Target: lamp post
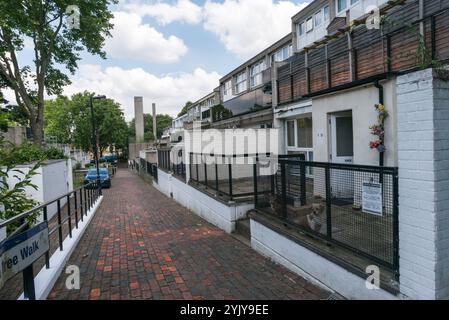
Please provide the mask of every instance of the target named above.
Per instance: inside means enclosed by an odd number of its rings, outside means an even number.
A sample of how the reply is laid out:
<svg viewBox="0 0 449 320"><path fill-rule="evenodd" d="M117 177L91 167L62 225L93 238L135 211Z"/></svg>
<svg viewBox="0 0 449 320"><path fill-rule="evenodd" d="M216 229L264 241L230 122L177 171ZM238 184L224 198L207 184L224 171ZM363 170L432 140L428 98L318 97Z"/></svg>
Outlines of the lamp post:
<svg viewBox="0 0 449 320"><path fill-rule="evenodd" d="M94 116L93 101L96 100L102 100L106 99L106 96L95 96L91 95L90 98L91 119L92 125L92 140L94 155L94 159L96 167L97 175L97 186L99 187L99 191L100 195L102 194L100 176L99 168L98 149L96 138L96 130Z"/></svg>

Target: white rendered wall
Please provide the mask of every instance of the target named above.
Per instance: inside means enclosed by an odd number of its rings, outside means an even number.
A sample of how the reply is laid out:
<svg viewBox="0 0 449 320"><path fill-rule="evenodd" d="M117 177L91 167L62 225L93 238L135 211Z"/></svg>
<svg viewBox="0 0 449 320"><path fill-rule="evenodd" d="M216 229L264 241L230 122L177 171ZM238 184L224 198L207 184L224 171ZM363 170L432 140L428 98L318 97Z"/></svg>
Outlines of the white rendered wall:
<svg viewBox="0 0 449 320"><path fill-rule="evenodd" d="M370 300L387 300L396 299L398 298L383 290L370 290L366 288L365 280L328 260L285 237L256 221L251 219L251 247L263 255L268 257L308 280L313 282L318 285L336 292L349 299Z"/></svg>
<svg viewBox="0 0 449 320"><path fill-rule="evenodd" d="M158 182L153 181L153 185L160 191L169 197L173 197L173 199L196 214L228 233L232 233L235 229L235 222L246 217L246 214L249 210L255 208L253 204L244 203L240 204L232 203L226 204L213 198L213 197L204 193L173 177L169 174L163 171L158 169Z"/></svg>

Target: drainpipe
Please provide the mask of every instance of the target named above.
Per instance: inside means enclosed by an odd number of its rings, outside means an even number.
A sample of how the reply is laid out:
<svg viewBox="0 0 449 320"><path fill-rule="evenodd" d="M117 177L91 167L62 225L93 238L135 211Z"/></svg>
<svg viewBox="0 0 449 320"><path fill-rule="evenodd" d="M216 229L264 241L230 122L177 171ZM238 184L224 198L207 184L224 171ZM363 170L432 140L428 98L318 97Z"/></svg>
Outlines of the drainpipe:
<svg viewBox="0 0 449 320"><path fill-rule="evenodd" d="M385 105L384 104L384 88L382 84L381 85L379 81L377 81L374 83L375 87L379 90L379 104ZM382 167L384 166L384 152L380 152L379 155L379 166ZM386 142L384 141L383 141L384 143ZM385 135L384 138L385 140Z"/></svg>

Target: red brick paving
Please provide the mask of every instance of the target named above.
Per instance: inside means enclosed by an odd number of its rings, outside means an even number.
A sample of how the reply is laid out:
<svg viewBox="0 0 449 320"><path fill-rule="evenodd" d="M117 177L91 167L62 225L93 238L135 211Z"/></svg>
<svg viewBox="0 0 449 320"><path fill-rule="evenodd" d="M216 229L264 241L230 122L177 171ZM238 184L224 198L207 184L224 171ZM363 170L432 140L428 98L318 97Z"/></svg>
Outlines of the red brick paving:
<svg viewBox="0 0 449 320"><path fill-rule="evenodd" d="M326 299L329 293L309 283L304 279L282 267L271 262L231 236L205 221L162 194L135 175L125 169L120 169L114 179L112 189L103 191L105 196L102 204L69 261L67 265L78 265L81 273L81 290L66 290L65 285L66 274L63 272L48 299L240 299Z"/></svg>

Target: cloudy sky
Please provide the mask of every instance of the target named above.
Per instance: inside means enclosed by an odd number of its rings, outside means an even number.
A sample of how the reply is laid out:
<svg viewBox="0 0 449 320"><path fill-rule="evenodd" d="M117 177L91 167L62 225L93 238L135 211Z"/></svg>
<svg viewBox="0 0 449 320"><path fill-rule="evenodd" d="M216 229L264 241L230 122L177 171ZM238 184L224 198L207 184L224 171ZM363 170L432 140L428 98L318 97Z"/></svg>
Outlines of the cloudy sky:
<svg viewBox="0 0 449 320"><path fill-rule="evenodd" d="M73 83L65 89L65 94L70 95L79 91L88 90L107 95L121 103L128 121L133 117L133 96L144 96L144 111L150 113L152 101L158 104L158 113L165 113L175 116L187 100L196 100L207 94L217 87L219 78L290 32L291 25L290 18L306 5L306 0L292 0L288 1L266 0L121 0L119 4L111 8L114 12L112 37L106 43L107 60L85 54L77 72L72 78Z"/></svg>

